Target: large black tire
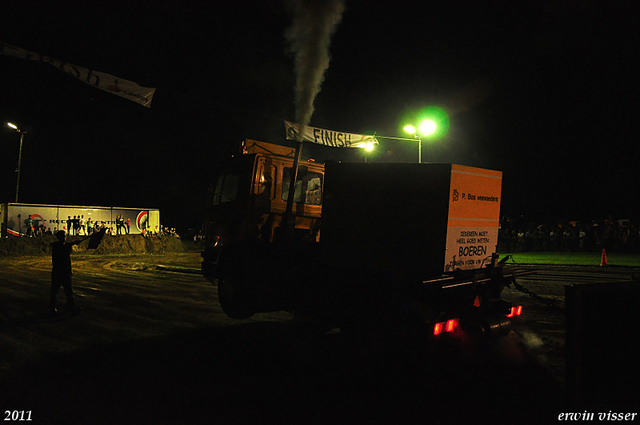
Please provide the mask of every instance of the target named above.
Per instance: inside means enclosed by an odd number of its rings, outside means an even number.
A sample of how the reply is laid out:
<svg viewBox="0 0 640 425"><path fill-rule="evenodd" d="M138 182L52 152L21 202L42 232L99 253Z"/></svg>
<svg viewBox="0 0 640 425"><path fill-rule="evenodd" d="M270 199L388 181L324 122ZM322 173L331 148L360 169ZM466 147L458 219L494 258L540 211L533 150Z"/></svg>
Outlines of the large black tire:
<svg viewBox="0 0 640 425"><path fill-rule="evenodd" d="M234 319L244 319L252 317L255 313L251 307L246 295L243 293L242 280L237 274L231 274L218 279L218 296L221 307L227 316Z"/></svg>
<svg viewBox="0 0 640 425"><path fill-rule="evenodd" d="M246 256L246 246L236 243L227 243L222 248L218 256L217 263L217 272L218 276L217 281L219 303L227 316L234 319L245 319L253 316L255 312L248 296L244 261Z"/></svg>

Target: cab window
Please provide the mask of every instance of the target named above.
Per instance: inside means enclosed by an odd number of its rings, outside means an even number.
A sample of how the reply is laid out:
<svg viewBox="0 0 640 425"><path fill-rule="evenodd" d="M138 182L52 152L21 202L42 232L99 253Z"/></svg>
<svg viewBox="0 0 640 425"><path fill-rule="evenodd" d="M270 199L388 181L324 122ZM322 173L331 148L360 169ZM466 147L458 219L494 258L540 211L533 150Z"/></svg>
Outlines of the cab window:
<svg viewBox="0 0 640 425"><path fill-rule="evenodd" d="M301 202L312 205L321 205L322 201L322 174L306 170L306 167L301 167L298 172L298 176L295 187L294 202ZM283 171L282 198L283 202L288 200L291 175L293 174L293 168L285 168Z"/></svg>
<svg viewBox="0 0 640 425"><path fill-rule="evenodd" d="M270 198L273 199L275 198L275 189L274 180L275 170L275 166L271 165L266 165L262 164L259 169L254 182L254 193L258 195L262 194L267 193Z"/></svg>
<svg viewBox="0 0 640 425"><path fill-rule="evenodd" d="M238 190L239 174L228 173L230 174L221 174L218 178L215 189L214 194L213 201L213 205L218 205L224 203L233 201L236 199Z"/></svg>

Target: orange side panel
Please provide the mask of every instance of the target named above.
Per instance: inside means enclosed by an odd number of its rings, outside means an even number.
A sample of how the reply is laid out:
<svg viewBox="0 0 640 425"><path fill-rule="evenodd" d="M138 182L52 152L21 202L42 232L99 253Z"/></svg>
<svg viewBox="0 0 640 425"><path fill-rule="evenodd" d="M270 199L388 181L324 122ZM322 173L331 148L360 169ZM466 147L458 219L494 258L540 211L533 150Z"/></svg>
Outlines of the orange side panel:
<svg viewBox="0 0 640 425"><path fill-rule="evenodd" d="M502 172L453 164L451 170L451 178L445 262L443 271L452 271L457 269L468 270L480 268L487 264L489 258L496 250L500 212L501 191L502 183Z"/></svg>

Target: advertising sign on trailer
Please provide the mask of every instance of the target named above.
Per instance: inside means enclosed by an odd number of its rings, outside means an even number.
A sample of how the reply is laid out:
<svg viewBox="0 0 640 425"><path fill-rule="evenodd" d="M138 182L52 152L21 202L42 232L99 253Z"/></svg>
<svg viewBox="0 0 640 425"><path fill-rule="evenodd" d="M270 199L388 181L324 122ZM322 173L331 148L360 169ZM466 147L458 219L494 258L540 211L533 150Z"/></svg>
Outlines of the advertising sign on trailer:
<svg viewBox="0 0 640 425"><path fill-rule="evenodd" d="M453 164L451 170L450 194L446 246L445 271L450 271L458 269L467 270L476 269L482 267L496 250L498 239L498 232L500 212L500 201L502 182L502 172Z"/></svg>

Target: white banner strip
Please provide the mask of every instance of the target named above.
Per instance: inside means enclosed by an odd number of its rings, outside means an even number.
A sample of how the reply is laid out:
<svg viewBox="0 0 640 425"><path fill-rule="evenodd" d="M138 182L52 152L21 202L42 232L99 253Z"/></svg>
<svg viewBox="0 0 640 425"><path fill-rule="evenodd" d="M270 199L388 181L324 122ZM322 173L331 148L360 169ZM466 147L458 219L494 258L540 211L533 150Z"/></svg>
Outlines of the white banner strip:
<svg viewBox="0 0 640 425"><path fill-rule="evenodd" d="M379 144L378 140L373 136L348 133L306 126L304 129L302 140L313 143L335 147L342 147L363 148L370 143ZM286 140L300 140L299 135L299 125L285 120Z"/></svg>
<svg viewBox="0 0 640 425"><path fill-rule="evenodd" d="M149 108L156 89L143 87L133 82L116 77L112 75L92 70L75 65L67 63L0 42L0 54L6 55L18 58L48 63L62 71L90 85L113 94L135 102Z"/></svg>

